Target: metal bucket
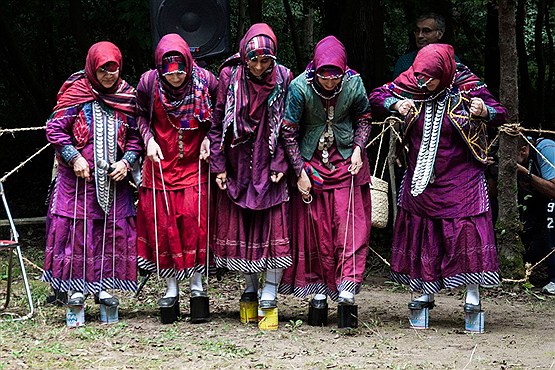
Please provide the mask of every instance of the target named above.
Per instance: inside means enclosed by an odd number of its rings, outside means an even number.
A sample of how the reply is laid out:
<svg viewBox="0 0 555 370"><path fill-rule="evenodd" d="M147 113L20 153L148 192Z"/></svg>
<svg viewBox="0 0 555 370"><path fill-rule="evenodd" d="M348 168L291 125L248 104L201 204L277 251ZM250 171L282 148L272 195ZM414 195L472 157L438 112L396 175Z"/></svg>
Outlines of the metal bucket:
<svg viewBox="0 0 555 370"><path fill-rule="evenodd" d="M409 319L410 324L412 328L417 329L428 329L429 319L429 310L428 308L424 308L420 310L410 310Z"/></svg>
<svg viewBox="0 0 555 370"><path fill-rule="evenodd" d="M85 305L79 305L75 306L66 306L66 323L67 327L71 328L84 326L85 322Z"/></svg>
<svg viewBox="0 0 555 370"><path fill-rule="evenodd" d="M272 308L274 309L264 310L258 309L258 326L260 330L278 330L278 308Z"/></svg>
<svg viewBox="0 0 555 370"><path fill-rule="evenodd" d="M100 321L107 324L116 323L119 321L118 312L118 305L113 306L109 306L102 304L100 304Z"/></svg>
<svg viewBox="0 0 555 370"><path fill-rule="evenodd" d="M485 311L481 311L476 313L465 313L465 330L472 333L484 333L485 329Z"/></svg>

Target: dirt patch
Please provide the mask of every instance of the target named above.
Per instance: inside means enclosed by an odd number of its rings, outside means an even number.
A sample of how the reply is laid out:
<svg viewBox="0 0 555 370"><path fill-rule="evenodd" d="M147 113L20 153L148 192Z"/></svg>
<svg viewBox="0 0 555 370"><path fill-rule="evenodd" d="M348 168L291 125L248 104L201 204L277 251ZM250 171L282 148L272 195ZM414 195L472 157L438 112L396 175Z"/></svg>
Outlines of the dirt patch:
<svg viewBox="0 0 555 370"><path fill-rule="evenodd" d="M242 280L237 274L227 274L223 281L209 280L211 323L193 324L187 321L188 305L188 291L184 283L181 299L182 320L172 325L161 325L156 301L165 287L153 277L137 300L130 294L118 295L122 303L119 312L120 322L108 325L99 323L99 309L90 297L87 301L86 326L72 330L65 326L65 309L44 303L50 292L48 285L39 281L40 270L27 263L36 310L34 318L24 322L0 322L0 369L181 369L260 368L281 369L300 368L315 369L338 368L367 369L377 368L398 369L555 369L555 297L542 295L537 288L507 285L482 292L482 304L486 314L486 332L482 334L464 333L464 317L462 309L462 290L446 291L436 296L436 306L430 313L430 330L410 329L407 305L412 296L405 288L387 281L384 272L376 272L367 277L361 293L357 297L359 316L359 328L354 330L337 330L336 305L330 302L329 327L311 327L306 324L308 301L286 296L279 296L279 329L275 331L260 331L255 324L245 325L240 323L238 298L242 289ZM25 257L42 267L44 229L32 227L19 230L25 242ZM20 278L17 278L10 307L22 313L25 308ZM0 258L0 300L4 299L6 273L4 253ZM377 265L370 261L371 271L378 271L383 264Z"/></svg>
<svg viewBox="0 0 555 370"><path fill-rule="evenodd" d="M244 325L239 322L238 299L242 281L236 275L228 274L222 282L210 279L210 293L212 321L204 324L190 324L185 317L173 325L160 325L155 301L164 287L153 278L138 300L131 295L121 296L120 323L108 325L98 323L99 310L89 297L86 313L86 327L66 329L64 308L44 304L49 288L41 282L33 281L33 294L38 306L35 317L27 322L1 322L0 369L45 368L85 369L106 368L122 369L251 368L303 368L318 369L331 368L450 369L552 369L555 361L555 297L542 296L533 291L513 293L498 288L486 291L482 300L486 315L486 334L468 334L464 332L461 291L453 291L438 295L436 299L437 306L430 313L430 329L417 331L409 327L406 305L411 296L402 287L388 283L383 277L370 276L357 300L359 312L359 328L354 330L337 330L336 307L330 304L330 322L328 327L310 327L306 325L306 301L280 295L280 322L278 331L261 331L254 325ZM188 312L187 291L181 293L182 311ZM15 295L13 306L23 305L21 296ZM36 270L29 274L36 279Z"/></svg>

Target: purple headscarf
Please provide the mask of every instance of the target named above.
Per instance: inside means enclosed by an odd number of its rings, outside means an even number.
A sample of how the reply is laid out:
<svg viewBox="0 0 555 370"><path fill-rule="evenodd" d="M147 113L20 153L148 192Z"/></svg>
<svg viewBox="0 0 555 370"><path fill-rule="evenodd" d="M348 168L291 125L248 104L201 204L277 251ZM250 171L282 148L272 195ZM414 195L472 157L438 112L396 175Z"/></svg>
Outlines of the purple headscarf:
<svg viewBox="0 0 555 370"><path fill-rule="evenodd" d="M276 68L270 66L267 73L260 79L249 78L246 66L248 56L253 50L251 40L257 38L256 44L260 46L261 52L265 54L272 53L274 57L277 50L277 39L271 28L266 23L259 23L251 26L240 42L239 52L224 62L221 68L230 65L238 65L229 82L230 88L234 90L234 94L228 94L228 100L226 104L229 110L224 118L223 126L225 133L228 127L233 126L233 133L232 146L240 144L249 138L263 117L270 93L275 89L277 75ZM265 42L258 42L265 39Z"/></svg>

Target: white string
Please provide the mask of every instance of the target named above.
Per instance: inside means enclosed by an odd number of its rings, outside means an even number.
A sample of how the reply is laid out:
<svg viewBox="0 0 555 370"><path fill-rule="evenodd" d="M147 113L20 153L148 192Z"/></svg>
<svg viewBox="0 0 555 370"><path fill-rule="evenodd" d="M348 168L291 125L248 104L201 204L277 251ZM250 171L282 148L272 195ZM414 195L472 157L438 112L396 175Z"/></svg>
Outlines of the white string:
<svg viewBox="0 0 555 370"><path fill-rule="evenodd" d="M32 160L32 159L43 151L51 145L50 142L36 152L26 160L7 173L1 178L0 177L0 182L4 183L6 179L11 175L16 172L25 165Z"/></svg>
<svg viewBox="0 0 555 370"><path fill-rule="evenodd" d="M198 221L199 231L200 233L201 219L201 165L202 167L201 159L199 159L198 164L198 217Z"/></svg>
<svg viewBox="0 0 555 370"><path fill-rule="evenodd" d="M86 259L87 237L87 188L86 179L84 179L84 205L83 210L84 214L83 216L84 228L83 257L83 292L87 291L86 286Z"/></svg>
<svg viewBox="0 0 555 370"><path fill-rule="evenodd" d="M79 178L77 175L76 177L75 192L74 205L73 224L73 228L71 238L71 243L72 249L70 261L70 270L69 279L70 285L73 280L72 278L72 274L75 249L75 233L77 214L78 191L79 182Z"/></svg>
<svg viewBox="0 0 555 370"><path fill-rule="evenodd" d="M206 263L205 267L206 279L207 291L209 284L209 266L210 234L210 214L211 188L211 184L210 178L211 170L210 163L208 163L208 169L207 192L207 214L206 237Z"/></svg>
<svg viewBox="0 0 555 370"><path fill-rule="evenodd" d="M354 176L353 174L352 179L351 187L352 191L350 197L350 202L352 202L351 212L352 216L352 237L353 267L353 281L356 285L356 270L357 266L356 263L355 242L355 214L354 193ZM356 289L355 287L355 291L356 293Z"/></svg>
<svg viewBox="0 0 555 370"><path fill-rule="evenodd" d="M341 274L342 279L343 277L343 272L345 263L346 247L346 243L348 234L349 222L349 215L351 211L351 206L354 201L353 199L354 183L354 175L352 175L351 178L351 182L349 192L349 196L347 214L347 220L346 224L344 241L343 246L342 261ZM354 222L353 224L353 239L354 237ZM353 215L353 221L354 219L354 213Z"/></svg>
<svg viewBox="0 0 555 370"><path fill-rule="evenodd" d="M12 133L12 136L14 136L13 133L17 132L30 131L39 130L43 130L47 127L45 126L41 126L39 127L29 127L23 128L5 129L1 129L0 127L0 136L1 136L5 133Z"/></svg>
<svg viewBox="0 0 555 370"><path fill-rule="evenodd" d="M157 274L159 280L160 278L159 254L158 232L157 219L157 215L156 192L155 184L154 169L154 163L155 162L151 161L152 165L151 167L152 171L152 183L153 201L154 223L155 242L156 262Z"/></svg>
<svg viewBox="0 0 555 370"><path fill-rule="evenodd" d="M328 290L327 277L322 264L322 260L320 252L320 246L318 243L318 237L312 212L312 204L304 202L307 204L308 212L308 220L309 226L312 232L312 236L314 240L316 248L315 248L317 252L320 269L325 287L325 294L328 295ZM309 269L309 273L312 274L312 257L310 254Z"/></svg>
<svg viewBox="0 0 555 370"><path fill-rule="evenodd" d="M383 125L381 134L379 134L380 138L377 156L375 164L374 173L373 171L374 176L377 176L378 166L380 159L381 152L383 141L385 131ZM382 169L381 176L380 174L379 178L382 179L385 171L385 167L386 163L384 160L384 165ZM391 127L391 126L392 125L388 126Z"/></svg>
<svg viewBox="0 0 555 370"><path fill-rule="evenodd" d="M162 171L161 161L159 161L159 168L162 185L164 198L165 200L165 204L167 213L169 216L170 211L169 210L169 204L168 202L166 190L165 183ZM154 184L154 175L152 180L153 182Z"/></svg>
<svg viewBox="0 0 555 370"><path fill-rule="evenodd" d="M116 256L115 252L116 244L116 212L117 206L116 208L117 200L117 187L115 183L114 186L114 194L112 206L113 214L112 237L113 235L112 246L112 290L115 289L115 262Z"/></svg>
<svg viewBox="0 0 555 370"><path fill-rule="evenodd" d="M108 215L105 211L104 214L104 223L103 227L102 248L101 262L100 273L100 291L102 291L103 280L103 276L105 251L105 245L106 237L107 225ZM110 180L108 177L108 188L110 185Z"/></svg>

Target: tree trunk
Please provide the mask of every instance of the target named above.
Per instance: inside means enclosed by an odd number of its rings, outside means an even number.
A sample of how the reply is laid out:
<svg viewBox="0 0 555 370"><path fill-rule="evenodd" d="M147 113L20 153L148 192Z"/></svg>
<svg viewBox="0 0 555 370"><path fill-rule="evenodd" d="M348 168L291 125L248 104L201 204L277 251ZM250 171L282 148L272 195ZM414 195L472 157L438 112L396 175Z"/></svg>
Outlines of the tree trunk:
<svg viewBox="0 0 555 370"><path fill-rule="evenodd" d="M546 74L545 61L543 49L543 23L546 5L545 0L539 0L537 4L537 14L535 22L534 34L535 42L535 53L538 72L536 85L537 97L536 101L534 105L534 109L537 113L538 121L535 122L539 124L540 128L543 126L544 118L545 96L545 80Z"/></svg>
<svg viewBox="0 0 555 370"><path fill-rule="evenodd" d="M303 8L305 16L303 20L303 37L299 40L301 46L302 60L306 61L311 59L312 55L312 51L315 43L314 36L314 9L311 1L303 0Z"/></svg>
<svg viewBox="0 0 555 370"><path fill-rule="evenodd" d="M77 43L77 49L79 50L79 54L86 55L87 52L90 45L89 41L87 38L87 34L90 34L89 30L86 25L85 19L83 17L84 11L83 6L81 0L70 0L69 5L69 19L71 23L71 29Z"/></svg>
<svg viewBox="0 0 555 370"><path fill-rule="evenodd" d="M499 159L499 181L498 185L499 203L499 216L496 226L499 257L501 273L504 277L523 277L523 246L519 236L520 225L517 204L516 157L518 150L518 138L501 132L500 138ZM508 123L518 124L518 95L517 72L516 35L516 0L499 0L499 29L501 30L499 46L500 52L500 58L503 62L501 68L500 100L508 110Z"/></svg>
<svg viewBox="0 0 555 370"><path fill-rule="evenodd" d="M259 23L263 22L262 13L262 0L248 0L248 11L251 24Z"/></svg>
<svg viewBox="0 0 555 370"><path fill-rule="evenodd" d="M233 46L232 50L238 50L241 38L242 38L246 30L245 29L245 20L247 15L247 11L246 0L238 0L239 6L237 29L237 33L235 42Z"/></svg>
<svg viewBox="0 0 555 370"><path fill-rule="evenodd" d="M500 76L499 73L500 68L499 47L499 24L497 6L494 2L496 0L490 0L487 5L486 32L485 51L485 74L484 78L489 90L498 97L499 93Z"/></svg>
<svg viewBox="0 0 555 370"><path fill-rule="evenodd" d="M335 35L342 41L347 50L349 66L361 74L367 87L374 87L388 80L385 65L385 48L383 24L385 20L381 2L360 0L326 0L323 9L325 33Z"/></svg>
<svg viewBox="0 0 555 370"><path fill-rule="evenodd" d="M533 109L535 100L535 93L531 81L528 68L528 59L526 49L524 34L525 34L524 30L526 13L526 0L517 0L516 25L516 46L518 61L518 66L520 102L519 108L520 116L524 121L530 121L534 122L536 118L534 114L535 110Z"/></svg>
<svg viewBox="0 0 555 370"><path fill-rule="evenodd" d="M546 5L545 18L545 26L548 42L547 51L548 69L549 71L544 88L545 90L544 97L546 102L551 102L555 64L553 52L554 47L554 43L553 36L550 19L550 11L552 4L551 0L550 3ZM552 115L548 108L545 112L544 122L547 127L543 127L546 129L553 130Z"/></svg>
<svg viewBox="0 0 555 370"><path fill-rule="evenodd" d="M22 96L26 96L29 100L26 106L33 111L37 122L43 122L51 110L43 87L37 80L28 62L32 59L24 55L19 46L11 31L12 30L0 6L0 35L3 35L0 39L0 54L10 67L4 72L9 74L9 79L15 81L14 88L18 88L21 92Z"/></svg>
<svg viewBox="0 0 555 370"><path fill-rule="evenodd" d="M291 32L292 43L296 61L296 66L298 71L303 71L303 62L301 53L299 45L299 37L295 23L295 20L290 5L289 0L283 0L284 7L288 25L289 23L289 28Z"/></svg>

